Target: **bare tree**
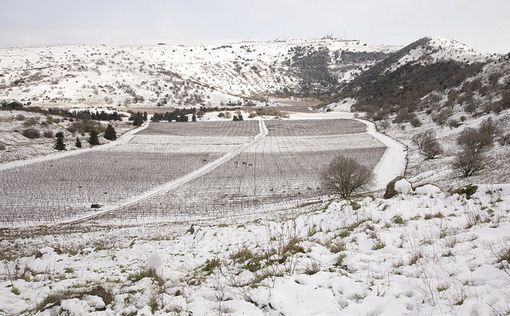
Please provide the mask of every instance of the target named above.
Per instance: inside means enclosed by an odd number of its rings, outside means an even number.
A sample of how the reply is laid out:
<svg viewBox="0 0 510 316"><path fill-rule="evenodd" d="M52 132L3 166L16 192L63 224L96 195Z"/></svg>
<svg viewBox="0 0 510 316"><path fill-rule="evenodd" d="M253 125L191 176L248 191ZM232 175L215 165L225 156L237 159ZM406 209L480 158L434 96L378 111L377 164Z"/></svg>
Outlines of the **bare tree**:
<svg viewBox="0 0 510 316"><path fill-rule="evenodd" d="M434 130L430 129L422 133L419 133L413 136L412 140L417 146L423 155L428 159L434 159L438 155L443 154L443 148L438 141L435 134Z"/></svg>
<svg viewBox="0 0 510 316"><path fill-rule="evenodd" d="M484 168L484 162L485 158L482 152L474 150L471 148L467 148L459 152L458 152L453 162L452 163L452 167L457 170L461 171L464 177L469 177L476 173Z"/></svg>
<svg viewBox="0 0 510 316"><path fill-rule="evenodd" d="M482 130L470 128L465 128L457 138L457 144L463 147L465 151L481 152L487 149L492 146L494 141L493 135L487 133Z"/></svg>
<svg viewBox="0 0 510 316"><path fill-rule="evenodd" d="M486 135L490 135L493 139L502 134L502 130L500 126L500 122L496 121L491 117L488 117L483 120L480 124L478 128L478 131Z"/></svg>
<svg viewBox="0 0 510 316"><path fill-rule="evenodd" d="M323 186L326 190L337 193L343 198L348 198L355 192L365 188L369 185L373 177L372 171L368 168L360 164L353 159L342 156L339 156L334 158L328 166L322 173L322 180Z"/></svg>

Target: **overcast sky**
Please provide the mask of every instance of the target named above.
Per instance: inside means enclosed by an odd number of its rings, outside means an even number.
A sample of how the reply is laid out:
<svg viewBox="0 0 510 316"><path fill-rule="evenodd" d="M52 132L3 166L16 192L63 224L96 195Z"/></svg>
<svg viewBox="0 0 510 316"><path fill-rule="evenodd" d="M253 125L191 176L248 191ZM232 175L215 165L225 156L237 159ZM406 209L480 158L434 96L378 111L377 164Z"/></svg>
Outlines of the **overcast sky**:
<svg viewBox="0 0 510 316"><path fill-rule="evenodd" d="M0 0L0 47L23 46L39 46L65 44L151 44L158 42L192 44L251 39L270 40L274 39L319 37L329 34L342 38L356 39L374 44L407 44L421 37L429 35L440 35L456 39L481 51L505 53L510 52L510 0L308 0L106 0Z"/></svg>

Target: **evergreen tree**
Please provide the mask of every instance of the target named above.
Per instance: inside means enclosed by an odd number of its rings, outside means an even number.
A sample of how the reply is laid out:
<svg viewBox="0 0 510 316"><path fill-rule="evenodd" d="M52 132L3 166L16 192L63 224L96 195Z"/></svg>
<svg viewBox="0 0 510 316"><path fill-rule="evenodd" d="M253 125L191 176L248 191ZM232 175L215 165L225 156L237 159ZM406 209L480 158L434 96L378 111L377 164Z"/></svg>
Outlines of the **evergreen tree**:
<svg viewBox="0 0 510 316"><path fill-rule="evenodd" d="M104 134L104 138L112 141L117 139L116 131L115 130L111 124L109 124L106 129Z"/></svg>
<svg viewBox="0 0 510 316"><path fill-rule="evenodd" d="M140 113L136 113L132 116L133 118L133 125L136 126L141 126L143 124L144 120L143 115Z"/></svg>
<svg viewBox="0 0 510 316"><path fill-rule="evenodd" d="M60 151L65 150L66 150L66 146L64 142L64 136L63 132L58 132L56 135L56 140L54 148Z"/></svg>
<svg viewBox="0 0 510 316"><path fill-rule="evenodd" d="M77 136L76 139L75 146L78 148L82 148L82 144L79 138Z"/></svg>
<svg viewBox="0 0 510 316"><path fill-rule="evenodd" d="M93 130L89 133L89 137L88 141L91 146L99 145L100 144L99 141L97 132L94 130Z"/></svg>

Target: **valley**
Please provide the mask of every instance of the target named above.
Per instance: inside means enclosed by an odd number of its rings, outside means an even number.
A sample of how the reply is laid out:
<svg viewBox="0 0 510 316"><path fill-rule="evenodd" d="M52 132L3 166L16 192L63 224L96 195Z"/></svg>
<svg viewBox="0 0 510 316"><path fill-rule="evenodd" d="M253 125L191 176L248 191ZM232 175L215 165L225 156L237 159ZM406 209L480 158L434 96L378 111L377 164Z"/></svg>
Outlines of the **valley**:
<svg viewBox="0 0 510 316"><path fill-rule="evenodd" d="M71 45L0 49L0 315L507 315L510 310L510 72L510 54L481 53L457 41L442 37L424 37L405 46L377 45L328 37L317 39L232 42L212 45Z"/></svg>

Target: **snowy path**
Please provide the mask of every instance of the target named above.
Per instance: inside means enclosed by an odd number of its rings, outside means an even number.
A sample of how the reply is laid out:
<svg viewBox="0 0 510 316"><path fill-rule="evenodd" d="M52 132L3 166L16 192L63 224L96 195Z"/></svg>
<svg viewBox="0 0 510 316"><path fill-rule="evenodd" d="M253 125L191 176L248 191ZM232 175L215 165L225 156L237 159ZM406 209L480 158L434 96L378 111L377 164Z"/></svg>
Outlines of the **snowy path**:
<svg viewBox="0 0 510 316"><path fill-rule="evenodd" d="M263 120L259 120L259 127L260 131L250 142L246 143L235 150L228 153L216 160L182 177L156 187L139 195L136 195L128 199L123 200L118 203L107 206L99 212L68 220L59 222L57 225L64 224L70 224L82 222L123 208L128 207L145 200L161 194L169 192L206 174L227 162L247 148L266 136L269 132Z"/></svg>
<svg viewBox="0 0 510 316"><path fill-rule="evenodd" d="M112 142L103 145L97 146L90 148L86 148L60 152L50 154L43 156L36 157L24 160L19 160L11 161L6 163L0 164L0 171L1 171L13 168L25 166L37 163L59 159L74 156L88 152L102 150L125 144L129 142L133 138L135 134L145 129L150 125L148 121L141 126L135 129L129 131L123 134L116 140Z"/></svg>
<svg viewBox="0 0 510 316"><path fill-rule="evenodd" d="M377 131L374 123L360 119L355 119L358 121L364 123L367 127L367 133L384 144L387 148L379 161L375 167L374 170L375 177L373 187L376 190L385 189L386 185L397 176L403 176L405 171L407 150L406 150L405 146L392 138Z"/></svg>

